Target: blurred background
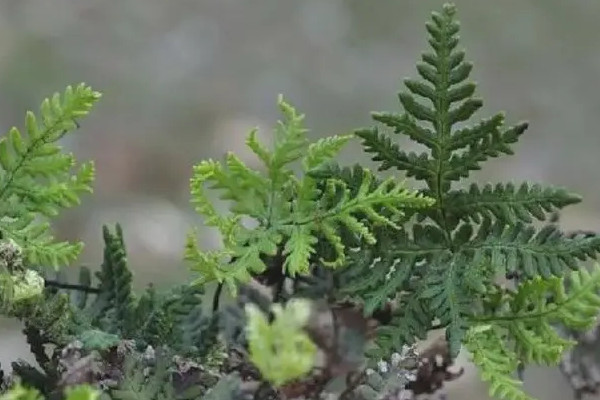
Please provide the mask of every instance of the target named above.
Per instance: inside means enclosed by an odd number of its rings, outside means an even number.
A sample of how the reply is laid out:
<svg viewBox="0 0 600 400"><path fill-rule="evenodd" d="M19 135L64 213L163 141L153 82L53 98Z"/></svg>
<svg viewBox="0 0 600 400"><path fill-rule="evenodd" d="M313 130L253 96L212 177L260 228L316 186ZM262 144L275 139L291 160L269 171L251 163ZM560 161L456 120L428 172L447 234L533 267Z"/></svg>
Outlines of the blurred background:
<svg viewBox="0 0 600 400"><path fill-rule="evenodd" d="M192 165L207 157L219 159L230 149L252 164L243 142L250 128L258 126L266 142L279 115L275 102L279 93L304 113L313 138L347 132L353 128L371 125L369 111L398 110L396 94L404 77L416 77L414 65L427 45L424 24L432 10L439 10L443 1L275 0L118 0L1 0L0 5L0 127L5 133L13 124L22 127L26 109L37 110L43 98L83 80L104 94L93 113L82 121L82 129L63 142L80 160L95 159L97 172L94 196L86 196L83 205L64 214L56 222L57 236L87 243L81 262L92 267L101 264L101 225L121 222L138 288L151 281L166 285L185 279L187 273L181 258L186 231L202 222L190 208L188 186ZM486 105L479 116L505 109L509 124L526 118L532 124L516 148L516 155L488 162L482 172L471 176L481 182L528 180L565 186L584 197L583 203L566 210L562 222L565 228L600 229L600 169L598 120L600 84L599 1L509 0L499 1L457 0L467 58L475 64L472 76ZM571 391L556 369L527 370L527 389L542 400L570 399ZM0 362L4 364L28 353L17 326L10 321L0 323ZM485 386L471 368L465 377L450 387L450 399L487 399ZM368 160L355 143L343 154L342 163ZM201 230L204 246L215 246L219 240L212 231Z"/></svg>

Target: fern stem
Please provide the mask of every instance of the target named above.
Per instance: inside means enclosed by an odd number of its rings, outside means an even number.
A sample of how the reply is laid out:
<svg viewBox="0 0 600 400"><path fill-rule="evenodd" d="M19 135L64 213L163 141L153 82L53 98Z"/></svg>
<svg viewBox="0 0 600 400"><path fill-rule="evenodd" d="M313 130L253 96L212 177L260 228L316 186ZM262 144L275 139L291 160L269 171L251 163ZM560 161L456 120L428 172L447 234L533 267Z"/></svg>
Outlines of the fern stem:
<svg viewBox="0 0 600 400"><path fill-rule="evenodd" d="M95 287L77 284L72 284L60 282L55 280L51 280L45 279L45 287L51 287L60 289L71 290L75 290L84 292L97 294L100 293L100 289Z"/></svg>
<svg viewBox="0 0 600 400"><path fill-rule="evenodd" d="M213 295L212 307L212 311L214 315L218 310L219 308L220 297L223 287L223 282L218 282L217 286Z"/></svg>

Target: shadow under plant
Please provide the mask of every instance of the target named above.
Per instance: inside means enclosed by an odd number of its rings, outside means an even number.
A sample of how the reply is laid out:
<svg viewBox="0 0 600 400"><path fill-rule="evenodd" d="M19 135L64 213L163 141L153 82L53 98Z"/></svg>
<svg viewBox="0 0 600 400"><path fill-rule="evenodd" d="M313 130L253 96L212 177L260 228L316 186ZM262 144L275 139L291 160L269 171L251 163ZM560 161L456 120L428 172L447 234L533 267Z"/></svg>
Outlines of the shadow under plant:
<svg viewBox="0 0 600 400"><path fill-rule="evenodd" d="M530 184L471 185L466 189L453 188L489 158L512 154L512 147L527 128L527 122L505 127L503 113L473 122L473 116L482 105L468 79L472 66L458 47L459 26L453 5L447 5L426 24L430 47L416 67L421 78L405 80L406 89L399 94L403 113L375 112L372 119L426 147L424 153L407 153L376 127L309 142L301 114L280 98L278 103L283 116L276 128L273 148L264 147L252 130L245 143L264 164L261 170L252 170L231 152L223 163L207 159L194 167L191 182L192 203L207 225L220 230L222 248L203 252L191 232L183 255L199 278L162 292L151 287L135 295L121 228L104 228L105 257L97 274L81 267L78 282L68 283L48 270L74 262L83 245L53 240L47 220L64 208L78 204L81 195L92 190L93 166L90 162L71 172L76 160L55 144L65 133L72 132L100 95L83 84L43 102L40 119L28 112L25 136L14 127L0 142L0 197L3 207L0 243L2 314L20 319L37 366L15 361L12 375L2 377L4 399L45 397L49 399L289 399L295 398L398 399L433 393L462 374L448 370L462 346L470 352L493 396L510 399L530 399L514 375L532 364L557 364L575 343L558 334L556 326L575 332L593 328L600 305L600 267L586 269L579 263L595 257L600 247L597 234L563 234L553 221L540 227L536 223L581 199L564 189ZM381 170L397 169L421 183L422 189L410 189L394 178L382 179L363 166L341 167L334 161L342 147L358 136ZM413 345L431 330L444 328L446 338L417 355ZM219 190L221 199L232 203L227 215L218 214L206 191ZM570 377L580 367L593 368L578 360L561 364ZM597 382L585 385L572 379L579 393L596 389ZM224 288L234 299L226 305L221 299ZM217 286L207 305L206 285Z"/></svg>

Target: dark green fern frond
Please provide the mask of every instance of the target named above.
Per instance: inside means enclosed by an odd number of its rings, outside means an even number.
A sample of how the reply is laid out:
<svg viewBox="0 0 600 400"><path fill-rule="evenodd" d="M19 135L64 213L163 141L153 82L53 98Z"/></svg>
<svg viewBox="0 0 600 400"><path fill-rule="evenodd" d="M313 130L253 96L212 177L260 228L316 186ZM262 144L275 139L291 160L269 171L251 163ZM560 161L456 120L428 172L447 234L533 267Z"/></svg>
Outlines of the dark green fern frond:
<svg viewBox="0 0 600 400"><path fill-rule="evenodd" d="M234 375L229 375L224 377L201 398L201 400L236 400L242 398L241 387L242 381L238 376Z"/></svg>
<svg viewBox="0 0 600 400"><path fill-rule="evenodd" d="M468 176L470 170L480 170L480 163L491 157L497 157L501 154L512 154L510 147L527 127L526 123L507 128L503 127L504 116L499 114L474 126L452 131L454 126L464 121L468 121L482 105L482 101L474 97L475 85L467 81L473 65L466 61L464 51L457 50L459 25L454 19L454 7L446 6L442 14L434 13L427 27L433 52L423 54L423 62L416 66L423 81L406 79L405 84L408 90L399 93L399 100L405 110L405 114L385 113L373 113L373 119L394 129L394 133L406 135L430 149L431 155L424 153L419 154L402 152L386 135L379 133L376 128L358 131L367 152L374 153L374 160L382 162L380 169L397 168L420 180L425 180L433 193L447 192L451 182Z"/></svg>
<svg viewBox="0 0 600 400"><path fill-rule="evenodd" d="M446 328L446 335L451 353L456 355L460 351L462 340L468 328L468 317L472 312L472 305L471 294L461 282L464 278L464 265L465 259L461 257L440 257L432 261L425 282L425 289L419 294L420 298L428 301L430 309Z"/></svg>
<svg viewBox="0 0 600 400"><path fill-rule="evenodd" d="M0 139L0 210L3 217L0 221L0 231L3 237L13 239L23 248L27 262L31 264L40 264L57 267L71 262L76 258L82 247L82 243L55 242L49 231L49 225L44 219L57 215L61 209L79 204L80 195L91 191L91 186L94 176L94 168L92 163L84 163L73 174L72 169L76 164L73 154L63 153L57 143L63 136L77 127L77 120L87 114L101 95L82 83L74 88L69 86L62 95L57 93L50 99L44 100L41 107L41 118L36 118L32 112L28 112L25 123L26 135L22 134L17 128L12 128L7 135Z"/></svg>
<svg viewBox="0 0 600 400"><path fill-rule="evenodd" d="M419 153L403 151L391 136L375 127L356 131L365 149L379 165L380 170L396 169L426 184L422 194L435 200L433 207L413 209L414 223L411 230L406 227L393 231L386 229L373 229L377 245L358 243L348 257L349 271L345 271L344 292L364 302L365 312L371 313L389 303L404 304L410 296L419 298L412 303L417 308L426 306L425 319L411 318L412 310L395 318L393 324L381 327L379 344L384 347L392 343L396 346L404 343L388 339L397 331L396 337L410 342L430 328L435 318L445 327L452 354L456 355L474 316L485 312L486 293L495 286L498 275L516 273L524 277L562 277L567 271L579 268L579 262L595 257L600 250L600 238L594 235L572 238L566 237L553 225L539 229L532 225L535 220L544 220L547 214L579 202L580 197L563 189L527 183L516 185L512 183L480 186L473 184L467 189L452 189L453 183L461 181L490 158L513 154L512 148L527 127L526 122L506 127L502 112L476 122L472 120L483 103L475 95L476 85L468 80L473 66L465 59L465 52L459 49L459 24L455 19L455 6L446 4L441 13L433 13L430 21L426 24L431 51L424 54L416 69L421 78L404 80L406 89L399 94L399 101L403 109L401 113L379 112L372 115L375 121L425 147L426 151ZM347 182L354 177L351 171L328 165L312 173ZM402 328L405 317L408 328ZM393 348L379 349L391 352Z"/></svg>
<svg viewBox="0 0 600 400"><path fill-rule="evenodd" d="M122 324L131 321L131 316L134 299L131 286L132 280L132 275L127 263L127 257L121 227L117 224L116 229L116 233L112 234L106 226L103 227L103 235L105 244L104 253L104 259L101 269L97 274L100 283L99 287L100 293L92 306L95 311L95 319L104 321L109 325L104 328L109 332L114 333L123 333L127 334L129 327Z"/></svg>
<svg viewBox="0 0 600 400"><path fill-rule="evenodd" d="M546 220L546 214L581 201L581 197L561 188L548 187L544 188L538 184L531 185L525 182L518 187L511 183L504 184L500 183L494 185L486 184L481 190L477 184L471 184L468 191L460 190L451 191L447 194L446 205L458 219L479 223L483 217L494 218L511 223L518 221L530 224L534 219L541 220Z"/></svg>
<svg viewBox="0 0 600 400"><path fill-rule="evenodd" d="M377 331L376 346L371 350L370 355L372 359L377 359L384 358L396 349L401 349L405 343L413 343L419 340L425 340L430 329L432 329L432 321L434 317L428 302L425 300L411 294L399 300L398 311L396 311L388 323L379 327Z"/></svg>
<svg viewBox="0 0 600 400"><path fill-rule="evenodd" d="M172 395L164 398L165 392L172 394L172 384L170 378L168 369L169 363L165 354L161 354L157 356L156 366L152 368L151 373L146 372L144 363L136 356L130 355L125 358L124 369L124 377L118 389L113 389L110 394L111 398L115 400L145 399L150 400L158 400L162 398L166 400L175 400L176 396Z"/></svg>

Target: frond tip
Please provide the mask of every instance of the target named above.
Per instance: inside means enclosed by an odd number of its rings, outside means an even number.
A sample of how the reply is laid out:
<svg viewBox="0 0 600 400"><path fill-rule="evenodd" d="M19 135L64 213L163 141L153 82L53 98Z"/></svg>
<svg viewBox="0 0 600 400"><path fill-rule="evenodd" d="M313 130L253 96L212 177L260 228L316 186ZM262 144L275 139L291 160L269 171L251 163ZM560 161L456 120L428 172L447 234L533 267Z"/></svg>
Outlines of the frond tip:
<svg viewBox="0 0 600 400"><path fill-rule="evenodd" d="M32 112L27 112L25 123L25 134L13 127L0 141L0 211L4 217L0 221L0 230L4 237L13 239L23 247L26 259L29 263L50 265L56 267L74 261L82 247L82 243L55 242L50 234L48 225L38 217L46 218L56 216L61 209L79 205L81 195L92 191L91 185L94 178L94 166L91 162L82 164L75 172L71 172L77 161L71 153L64 153L57 143L66 134L74 130L79 126L76 120L88 114L95 102L100 98L100 94L84 84L73 87L67 87L63 94L57 93L42 102L40 117L36 117Z"/></svg>

